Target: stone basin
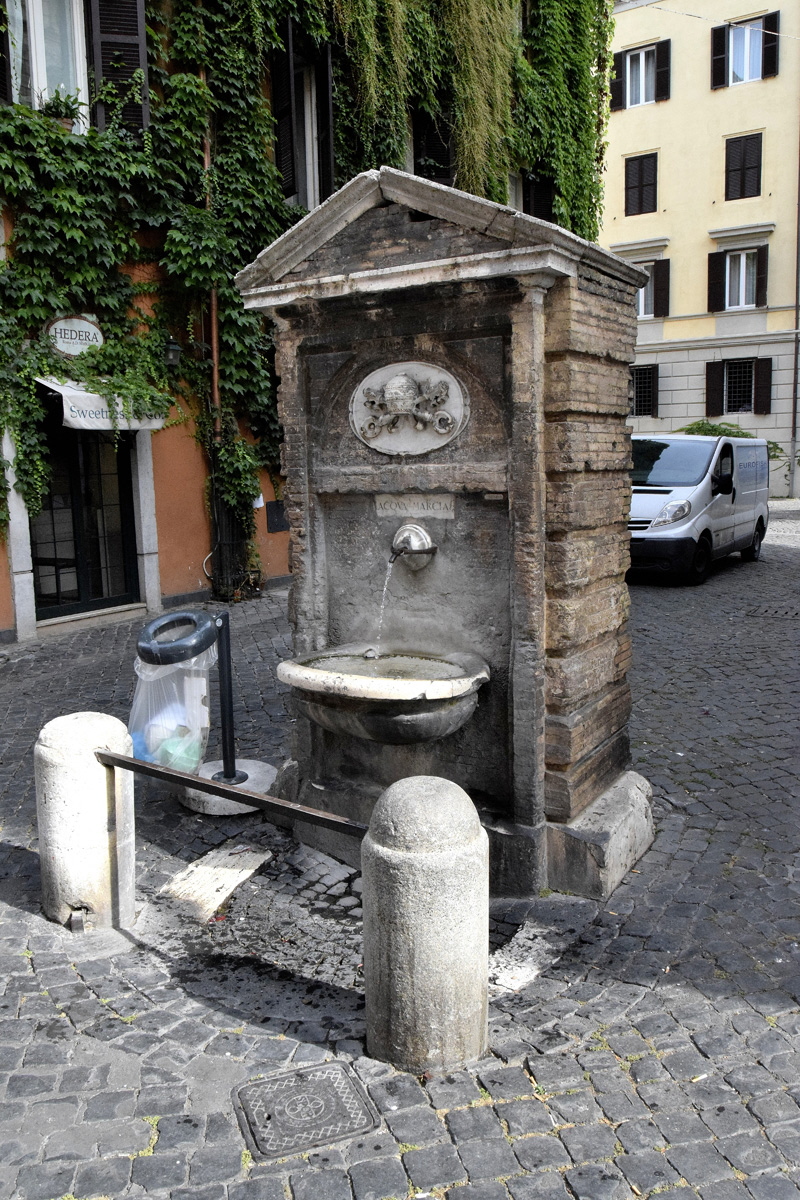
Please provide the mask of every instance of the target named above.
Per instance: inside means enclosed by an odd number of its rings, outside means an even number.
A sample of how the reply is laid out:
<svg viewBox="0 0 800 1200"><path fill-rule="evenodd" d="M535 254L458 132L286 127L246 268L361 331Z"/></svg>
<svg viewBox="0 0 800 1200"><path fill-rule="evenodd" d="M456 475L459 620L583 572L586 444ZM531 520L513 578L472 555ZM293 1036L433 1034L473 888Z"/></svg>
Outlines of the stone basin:
<svg viewBox="0 0 800 1200"><path fill-rule="evenodd" d="M465 723L476 709L479 687L489 679L489 667L474 653L431 654L419 651L387 650L380 654L372 647L348 645L322 651L297 660L288 660L279 664L277 678L293 687L298 711L326 730L386 744L404 744L433 741L453 733Z"/></svg>

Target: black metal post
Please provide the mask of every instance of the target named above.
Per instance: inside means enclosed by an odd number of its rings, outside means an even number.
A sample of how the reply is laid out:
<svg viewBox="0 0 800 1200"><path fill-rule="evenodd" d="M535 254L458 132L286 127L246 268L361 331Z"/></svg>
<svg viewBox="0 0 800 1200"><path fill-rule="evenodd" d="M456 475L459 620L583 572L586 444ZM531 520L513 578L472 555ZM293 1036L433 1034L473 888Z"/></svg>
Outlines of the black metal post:
<svg viewBox="0 0 800 1200"><path fill-rule="evenodd" d="M216 616L215 623L218 630L218 663L220 694L220 713L223 769L211 777L216 781L232 784L240 784L248 779L247 773L236 770L234 728L229 613L225 611Z"/></svg>

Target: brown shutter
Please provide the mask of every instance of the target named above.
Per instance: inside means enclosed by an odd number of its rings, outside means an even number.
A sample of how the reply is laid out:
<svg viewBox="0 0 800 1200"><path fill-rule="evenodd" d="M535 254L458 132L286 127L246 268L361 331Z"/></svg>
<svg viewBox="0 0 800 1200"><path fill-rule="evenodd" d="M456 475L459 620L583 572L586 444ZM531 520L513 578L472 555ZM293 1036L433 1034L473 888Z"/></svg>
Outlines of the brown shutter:
<svg viewBox="0 0 800 1200"><path fill-rule="evenodd" d="M667 39L656 43L655 48L655 101L669 100L670 96L671 72L671 41Z"/></svg>
<svg viewBox="0 0 800 1200"><path fill-rule="evenodd" d="M745 198L761 195L762 140L761 133L744 137L742 194Z"/></svg>
<svg viewBox="0 0 800 1200"><path fill-rule="evenodd" d="M438 120L422 110L417 110L413 119L414 173L421 177L448 185L453 185L453 170L449 120L445 114L440 114Z"/></svg>
<svg viewBox="0 0 800 1200"><path fill-rule="evenodd" d="M717 417L724 414L724 375L725 367L723 362L719 361L706 362L706 417Z"/></svg>
<svg viewBox="0 0 800 1200"><path fill-rule="evenodd" d="M725 285L726 281L726 263L727 255L725 251L709 253L708 258L708 312L722 312L726 307Z"/></svg>
<svg viewBox="0 0 800 1200"><path fill-rule="evenodd" d="M715 89L727 86L728 82L728 25L718 26L711 29L711 88Z"/></svg>
<svg viewBox="0 0 800 1200"><path fill-rule="evenodd" d="M771 411L772 377L772 358L758 358L755 363L754 396L753 412L758 415L768 415Z"/></svg>
<svg viewBox="0 0 800 1200"><path fill-rule="evenodd" d="M319 188L319 198L322 202L335 191L334 167L333 110L331 46L326 43L322 48L315 65L315 74L317 117Z"/></svg>
<svg viewBox="0 0 800 1200"><path fill-rule="evenodd" d="M725 201L742 199L744 146L745 139L740 137L726 139L725 188Z"/></svg>
<svg viewBox="0 0 800 1200"><path fill-rule="evenodd" d="M282 176L282 189L285 197L294 196L298 190L295 131L296 119L296 102L294 80L293 29L291 19L287 17L280 27L285 49L273 55L271 66L271 85L272 107L276 130L276 164Z"/></svg>
<svg viewBox="0 0 800 1200"><path fill-rule="evenodd" d="M617 111L626 107L626 81L625 77L626 59L625 53L621 52L613 54L613 72L610 82L610 111Z"/></svg>
<svg viewBox="0 0 800 1200"><path fill-rule="evenodd" d="M118 96L129 96L122 110L122 122L127 129L137 132L149 124L149 110L146 37L144 0L88 0L90 61L94 76L95 89L112 84ZM99 129L105 129L108 119L107 105L98 102L95 107L94 120ZM131 93L133 74L140 69L144 72L144 85L140 92Z"/></svg>
<svg viewBox="0 0 800 1200"><path fill-rule="evenodd" d="M766 244L757 248L756 273L756 307L767 307L768 258L769 249Z"/></svg>
<svg viewBox="0 0 800 1200"><path fill-rule="evenodd" d="M653 283L653 316L656 318L669 316L670 281L670 259L661 259L653 262L651 272Z"/></svg>
<svg viewBox="0 0 800 1200"><path fill-rule="evenodd" d="M0 25L2 29L0 33L0 103L13 103L10 49L9 36L7 26L7 13L5 0L0 0Z"/></svg>
<svg viewBox="0 0 800 1200"><path fill-rule="evenodd" d="M763 16L762 64L762 77L765 78L777 76L779 68L779 25L780 15L778 11Z"/></svg>

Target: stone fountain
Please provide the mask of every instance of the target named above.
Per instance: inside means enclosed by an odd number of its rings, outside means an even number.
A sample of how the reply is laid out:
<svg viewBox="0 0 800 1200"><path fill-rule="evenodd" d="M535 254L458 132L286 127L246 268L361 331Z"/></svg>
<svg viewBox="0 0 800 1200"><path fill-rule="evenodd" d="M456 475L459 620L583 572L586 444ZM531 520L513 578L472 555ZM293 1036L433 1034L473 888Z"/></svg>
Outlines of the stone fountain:
<svg viewBox="0 0 800 1200"><path fill-rule="evenodd" d="M287 798L366 822L381 791L408 776L444 776L468 792L490 837L492 888L497 895L532 895L545 886L598 897L608 895L653 839L648 784L629 769L629 712L626 566L629 487L628 381L635 336L634 294L645 278L639 269L557 227L502 206L387 168L358 176L264 251L237 279L246 307L264 312L274 321L291 540L291 616L296 657L280 669L293 692L293 756L275 786ZM350 861L359 853L349 840L298 821L296 835Z"/></svg>

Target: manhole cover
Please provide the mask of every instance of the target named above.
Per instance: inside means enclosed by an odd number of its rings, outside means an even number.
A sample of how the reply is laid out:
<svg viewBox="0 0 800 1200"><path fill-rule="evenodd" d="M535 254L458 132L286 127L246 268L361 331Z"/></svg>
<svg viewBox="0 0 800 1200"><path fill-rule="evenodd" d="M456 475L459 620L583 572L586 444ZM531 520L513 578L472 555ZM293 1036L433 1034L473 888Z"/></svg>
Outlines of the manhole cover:
<svg viewBox="0 0 800 1200"><path fill-rule="evenodd" d="M760 607L748 610L747 615L751 617L769 617L787 619L800 619L800 610L796 607L786 606L765 607Z"/></svg>
<svg viewBox="0 0 800 1200"><path fill-rule="evenodd" d="M380 1124L377 1113L359 1083L343 1063L326 1063L321 1065L273 1075L239 1088L234 1097L245 1137L252 1152L263 1158L281 1157L374 1129Z"/></svg>

